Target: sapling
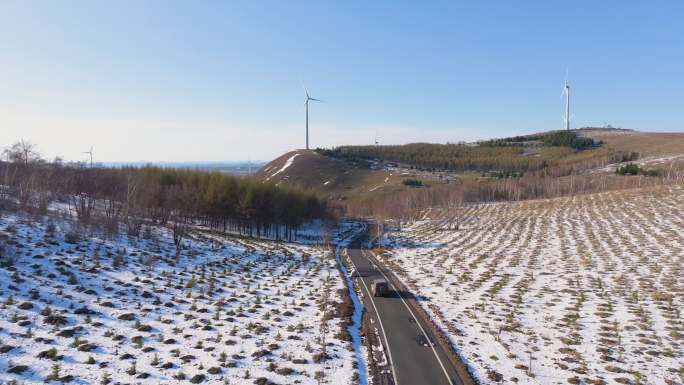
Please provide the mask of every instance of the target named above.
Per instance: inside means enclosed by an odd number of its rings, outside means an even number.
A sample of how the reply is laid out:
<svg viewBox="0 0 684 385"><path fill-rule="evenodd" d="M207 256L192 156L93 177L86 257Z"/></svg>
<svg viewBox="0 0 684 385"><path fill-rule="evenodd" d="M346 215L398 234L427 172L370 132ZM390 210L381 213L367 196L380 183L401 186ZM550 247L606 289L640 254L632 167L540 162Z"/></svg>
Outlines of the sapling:
<svg viewBox="0 0 684 385"><path fill-rule="evenodd" d="M112 381L111 375L109 373L105 372L105 374L104 372L100 381L100 385L109 385Z"/></svg>

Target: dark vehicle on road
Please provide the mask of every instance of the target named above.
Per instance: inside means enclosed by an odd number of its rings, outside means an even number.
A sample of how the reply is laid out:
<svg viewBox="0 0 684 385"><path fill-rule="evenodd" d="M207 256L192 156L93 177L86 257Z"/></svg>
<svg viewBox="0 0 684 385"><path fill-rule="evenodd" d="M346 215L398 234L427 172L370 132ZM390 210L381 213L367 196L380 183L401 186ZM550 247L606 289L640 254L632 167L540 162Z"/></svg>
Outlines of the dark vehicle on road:
<svg viewBox="0 0 684 385"><path fill-rule="evenodd" d="M389 287L387 281L383 279L377 279L372 282L372 288L373 296L378 297L382 297L387 295L389 291Z"/></svg>

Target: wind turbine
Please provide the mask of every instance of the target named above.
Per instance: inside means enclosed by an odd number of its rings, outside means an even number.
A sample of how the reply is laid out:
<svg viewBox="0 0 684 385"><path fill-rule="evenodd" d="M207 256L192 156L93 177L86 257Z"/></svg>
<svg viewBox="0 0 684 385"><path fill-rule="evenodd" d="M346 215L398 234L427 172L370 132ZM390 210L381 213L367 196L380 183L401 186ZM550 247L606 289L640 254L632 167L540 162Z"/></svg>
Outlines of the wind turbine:
<svg viewBox="0 0 684 385"><path fill-rule="evenodd" d="M305 105L306 107L306 150L309 150L309 101L315 101L322 102L322 100L317 99L310 97L306 88L304 85L302 85L304 89L306 97Z"/></svg>
<svg viewBox="0 0 684 385"><path fill-rule="evenodd" d="M570 88L568 80L568 70L566 67L566 75L562 92L561 97L565 96L565 115L564 119L565 123L565 129L570 131Z"/></svg>
<svg viewBox="0 0 684 385"><path fill-rule="evenodd" d="M85 154L89 154L90 158L90 168L92 168L93 164L93 151L94 145L91 145L91 147L89 151L83 152Z"/></svg>

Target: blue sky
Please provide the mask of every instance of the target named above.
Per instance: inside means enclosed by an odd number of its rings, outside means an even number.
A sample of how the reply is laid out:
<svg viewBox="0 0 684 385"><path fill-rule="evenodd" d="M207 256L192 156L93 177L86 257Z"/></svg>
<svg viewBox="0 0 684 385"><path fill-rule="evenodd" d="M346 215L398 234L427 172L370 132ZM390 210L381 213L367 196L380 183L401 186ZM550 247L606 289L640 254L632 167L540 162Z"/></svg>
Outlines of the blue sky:
<svg viewBox="0 0 684 385"><path fill-rule="evenodd" d="M313 96L326 101L310 106L311 145L371 144L377 132L382 143L471 140L560 128L563 104L560 95L567 66L569 70L573 99L574 126L609 124L649 131L683 131L684 71L684 3L680 1L525 1L460 2L358 1L129 1L2 1L0 11L0 147L22 138L33 141L46 156L60 155L73 161L86 158L81 152L94 145L96 161L155 160L159 161L267 159L304 145L304 82Z"/></svg>

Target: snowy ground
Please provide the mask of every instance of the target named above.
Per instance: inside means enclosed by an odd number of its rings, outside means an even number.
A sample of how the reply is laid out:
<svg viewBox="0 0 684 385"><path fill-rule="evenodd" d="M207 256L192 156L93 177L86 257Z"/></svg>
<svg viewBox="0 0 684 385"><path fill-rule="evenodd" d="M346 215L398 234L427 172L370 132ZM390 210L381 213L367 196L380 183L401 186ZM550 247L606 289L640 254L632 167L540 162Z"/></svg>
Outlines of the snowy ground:
<svg viewBox="0 0 684 385"><path fill-rule="evenodd" d="M154 228L139 239L120 236L108 239L101 234L83 231L81 240L70 244L64 239L76 229L71 221L39 219L3 214L0 220L0 237L19 258L15 264L0 267L0 383L42 383L54 373L61 381L82 384L123 383L159 384L203 383L250 384L317 384L319 377L329 384L356 383L355 352L342 329L342 319L337 311L344 285L331 253L317 247L196 234L188 241L180 257L176 259L172 236L165 228Z"/></svg>
<svg viewBox="0 0 684 385"><path fill-rule="evenodd" d="M590 174L603 173L613 173L620 167L629 164L636 164L642 168L658 170L665 174L674 170L679 170L684 164L684 155L680 154L675 155L661 156L652 156L641 158L636 161L630 161L618 163L612 163L604 167L589 170L586 172Z"/></svg>
<svg viewBox="0 0 684 385"><path fill-rule="evenodd" d="M533 384L682 384L684 380L684 228L684 189L674 187L606 193L559 199L483 205L467 209L460 230L450 230L439 220L426 220L388 235L383 241L386 251L381 256L414 291L427 299L422 303L460 349L462 355L484 383L493 383L500 378L506 383Z"/></svg>

